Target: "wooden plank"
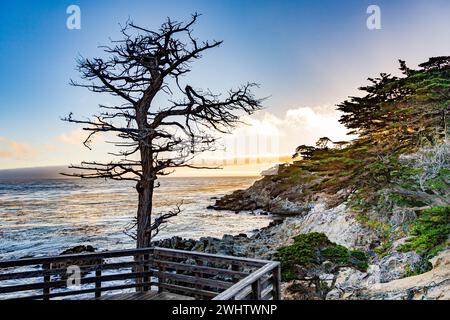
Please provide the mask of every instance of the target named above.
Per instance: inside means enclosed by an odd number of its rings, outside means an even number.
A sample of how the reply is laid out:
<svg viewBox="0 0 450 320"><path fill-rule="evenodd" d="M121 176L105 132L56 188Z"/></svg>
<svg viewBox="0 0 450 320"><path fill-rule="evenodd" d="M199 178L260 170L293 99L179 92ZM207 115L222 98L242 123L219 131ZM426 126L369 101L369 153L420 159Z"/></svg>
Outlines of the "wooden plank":
<svg viewBox="0 0 450 320"><path fill-rule="evenodd" d="M97 300L152 300L150 299L158 294L156 291L148 291L146 292L136 292L121 294L117 294L105 295L100 298L96 299Z"/></svg>
<svg viewBox="0 0 450 320"><path fill-rule="evenodd" d="M191 284L194 285L199 285L208 286L212 288L227 289L233 285L233 283L212 279L202 278L198 278L198 277L179 274L170 273L165 271L164 275L164 279L170 279L185 283Z"/></svg>
<svg viewBox="0 0 450 320"><path fill-rule="evenodd" d="M240 268L241 267L235 264L232 264L231 267L232 271L235 272L240 272L239 270ZM241 277L234 277L233 280L233 282L236 282L240 280L241 279L243 278ZM247 275L249 274L248 272Z"/></svg>
<svg viewBox="0 0 450 320"><path fill-rule="evenodd" d="M162 292L164 293L157 294L149 299L147 300L196 300L192 297L183 295L176 294L169 292Z"/></svg>
<svg viewBox="0 0 450 320"><path fill-rule="evenodd" d="M185 287L173 284L172 284L165 283L161 284L165 290L171 291L182 292L183 294L192 296L199 295L209 298L215 297L215 296L219 293L206 290L200 290L198 289Z"/></svg>
<svg viewBox="0 0 450 320"><path fill-rule="evenodd" d="M240 263L238 262L244 263L249 266L254 266L261 267L271 261L257 259L238 257L229 256L213 254L210 254L198 252L170 249L155 247L155 254L156 252L160 255L175 257L193 258L202 259L213 261L230 263Z"/></svg>
<svg viewBox="0 0 450 320"><path fill-rule="evenodd" d="M75 296L83 294L91 293L95 293L97 289L93 288L83 289L71 291L53 292L48 295L49 298L69 296ZM126 289L140 287L148 285L149 286L156 285L155 281L148 283L144 283L140 284L132 283L134 284L117 285L104 287L99 290L103 292L108 291L113 291ZM28 296L9 299L10 300L30 300L43 299L45 295L31 295L33 296Z"/></svg>
<svg viewBox="0 0 450 320"><path fill-rule="evenodd" d="M174 256L170 253L162 254L160 254L161 259L168 261L171 257L176 262L182 263L184 261L190 259L196 259L204 261L205 265L206 264L227 265L225 266L236 265L242 267L250 268L252 267L256 269L264 265L263 264L251 262L247 262L239 260L234 261L228 260L223 260L222 258L212 257L214 256L208 257L192 257L182 254ZM214 266L220 269L221 267Z"/></svg>
<svg viewBox="0 0 450 320"><path fill-rule="evenodd" d="M236 293L235 300L254 300L253 294L253 290L252 286L250 286L237 293L237 295ZM263 296L268 294L269 291L271 298L272 294L272 289L273 289L271 284L269 284L269 286L264 287L262 283L261 286L261 290L262 288L261 294L261 298L258 300L269 300L265 297Z"/></svg>
<svg viewBox="0 0 450 320"><path fill-rule="evenodd" d="M267 287L261 292L261 299L259 300L270 300L268 299L273 298L274 294L273 286L271 285Z"/></svg>
<svg viewBox="0 0 450 320"><path fill-rule="evenodd" d="M268 276L262 277L261 280L261 286L262 290L268 287L268 286L272 286L273 279L272 278L272 274L271 274Z"/></svg>
<svg viewBox="0 0 450 320"><path fill-rule="evenodd" d="M96 300L194 300L194 298L169 292L158 293L157 291L149 291L147 292L139 292L120 294L106 295L101 298Z"/></svg>
<svg viewBox="0 0 450 320"><path fill-rule="evenodd" d="M234 300L250 300L252 297L253 290L251 286L248 286L235 295Z"/></svg>
<svg viewBox="0 0 450 320"><path fill-rule="evenodd" d="M249 273L231 270L199 265L180 263L163 260L159 260L155 259L153 266L155 267L159 264L164 264L168 269L172 268L178 270L186 271L195 273L196 272L200 272L204 274L213 275L217 275L222 274L224 275L236 277L237 279L241 279L249 275Z"/></svg>
<svg viewBox="0 0 450 320"><path fill-rule="evenodd" d="M271 285L267 286L269 287L264 288L261 292L261 299L264 300L268 300L269 297L267 297L269 294L271 298L273 295L273 286Z"/></svg>

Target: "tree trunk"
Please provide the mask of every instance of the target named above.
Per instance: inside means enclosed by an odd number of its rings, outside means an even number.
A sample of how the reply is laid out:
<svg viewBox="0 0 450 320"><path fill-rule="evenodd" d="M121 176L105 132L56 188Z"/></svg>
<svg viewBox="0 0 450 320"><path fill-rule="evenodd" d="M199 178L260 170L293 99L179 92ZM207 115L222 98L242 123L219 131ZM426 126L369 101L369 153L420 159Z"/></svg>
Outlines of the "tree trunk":
<svg viewBox="0 0 450 320"><path fill-rule="evenodd" d="M153 180L141 181L138 184L139 200L138 204L137 219L137 248L145 248L150 246L151 238L151 233L147 231L151 224L152 202L154 184Z"/></svg>
<svg viewBox="0 0 450 320"><path fill-rule="evenodd" d="M152 154L150 149L143 147L145 148L141 148L141 157L143 172L144 173L141 179L137 184L136 188L139 194L137 215L136 248L148 248L151 244L151 233L149 229L151 225L152 205L152 201L154 188L154 174L152 164ZM148 262L144 262L151 257L148 255L135 256L135 261L140 262L140 266L134 269L134 272L144 272L149 270ZM137 284L141 284L148 283L150 279L147 275L136 279ZM135 291L140 292L147 291L150 287L146 285L141 286L137 286Z"/></svg>
<svg viewBox="0 0 450 320"><path fill-rule="evenodd" d="M137 248L144 248L150 246L151 238L151 233L149 229L151 225L152 203L153 194L155 177L153 165L152 152L148 146L151 146L151 141L147 141L147 144L142 144L141 147L142 177L137 186L137 190L139 194L137 217Z"/></svg>

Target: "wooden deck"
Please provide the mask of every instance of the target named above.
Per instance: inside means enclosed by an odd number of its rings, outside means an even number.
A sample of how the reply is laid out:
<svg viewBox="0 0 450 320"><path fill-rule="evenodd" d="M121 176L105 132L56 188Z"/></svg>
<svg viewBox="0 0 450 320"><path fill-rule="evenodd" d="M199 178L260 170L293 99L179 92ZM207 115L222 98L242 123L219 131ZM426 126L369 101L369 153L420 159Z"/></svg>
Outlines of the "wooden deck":
<svg viewBox="0 0 450 320"><path fill-rule="evenodd" d="M280 266L278 262L269 261L162 248L147 248L96 253L64 255L49 257L30 258L8 261L0 261L0 299L42 299L47 300L57 298L86 299L167 300L189 299L208 300L275 300L280 298ZM136 292L123 294L123 290L133 288Z"/></svg>
<svg viewBox="0 0 450 320"><path fill-rule="evenodd" d="M177 294L166 292L159 293L156 291L150 291L146 292L138 292L122 294L106 295L96 299L97 300L195 300L194 298Z"/></svg>

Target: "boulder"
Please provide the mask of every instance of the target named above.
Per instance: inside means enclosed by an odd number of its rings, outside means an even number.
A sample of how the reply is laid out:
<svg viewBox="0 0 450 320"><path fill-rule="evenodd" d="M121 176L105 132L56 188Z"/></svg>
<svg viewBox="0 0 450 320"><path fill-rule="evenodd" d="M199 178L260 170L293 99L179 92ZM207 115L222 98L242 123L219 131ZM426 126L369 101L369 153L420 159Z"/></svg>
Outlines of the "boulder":
<svg viewBox="0 0 450 320"><path fill-rule="evenodd" d="M60 255L72 254L87 253L95 252L96 250L93 246L89 245L80 245L64 250Z"/></svg>

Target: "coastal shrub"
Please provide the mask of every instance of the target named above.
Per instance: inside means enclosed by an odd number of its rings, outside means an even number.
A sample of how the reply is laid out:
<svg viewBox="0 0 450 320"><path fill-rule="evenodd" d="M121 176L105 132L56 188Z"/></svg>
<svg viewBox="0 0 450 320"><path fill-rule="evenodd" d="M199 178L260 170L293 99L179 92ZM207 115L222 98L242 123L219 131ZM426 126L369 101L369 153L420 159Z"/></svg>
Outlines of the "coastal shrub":
<svg viewBox="0 0 450 320"><path fill-rule="evenodd" d="M392 226L388 223L378 220L371 218L366 212L362 211L359 211L355 217L356 220L363 225L372 230L377 231L378 235L383 239L387 239L391 233L392 229Z"/></svg>
<svg viewBox="0 0 450 320"><path fill-rule="evenodd" d="M298 278L297 267L310 268L321 266L323 262L330 261L337 268L345 266L353 267L365 272L368 266L368 259L365 253L357 250L350 250L343 246L337 244L330 241L325 234L314 232L313 233L303 234L296 236L293 244L279 249L276 254L276 258L281 261L282 275L282 281L288 281L293 280Z"/></svg>
<svg viewBox="0 0 450 320"><path fill-rule="evenodd" d="M393 242L389 240L387 240L382 243L378 247L374 249L375 253L381 258L382 258L388 254L392 248Z"/></svg>
<svg viewBox="0 0 450 320"><path fill-rule="evenodd" d="M405 275L403 276L408 277L418 275L426 272L431 270L433 266L431 265L433 264L426 259L424 257L420 262L413 265L410 264L406 265L405 270Z"/></svg>
<svg viewBox="0 0 450 320"><path fill-rule="evenodd" d="M414 250L419 254L427 258L430 258L434 256L448 245L448 239L450 232L450 206L441 206L439 207L434 207L430 209L424 210L418 218L412 222L410 234L415 236L397 249L404 252Z"/></svg>
<svg viewBox="0 0 450 320"><path fill-rule="evenodd" d="M358 250L350 250L349 253L348 261L351 265L352 266L361 271L365 271L367 270L369 265L368 263L368 259L367 254L363 252Z"/></svg>

